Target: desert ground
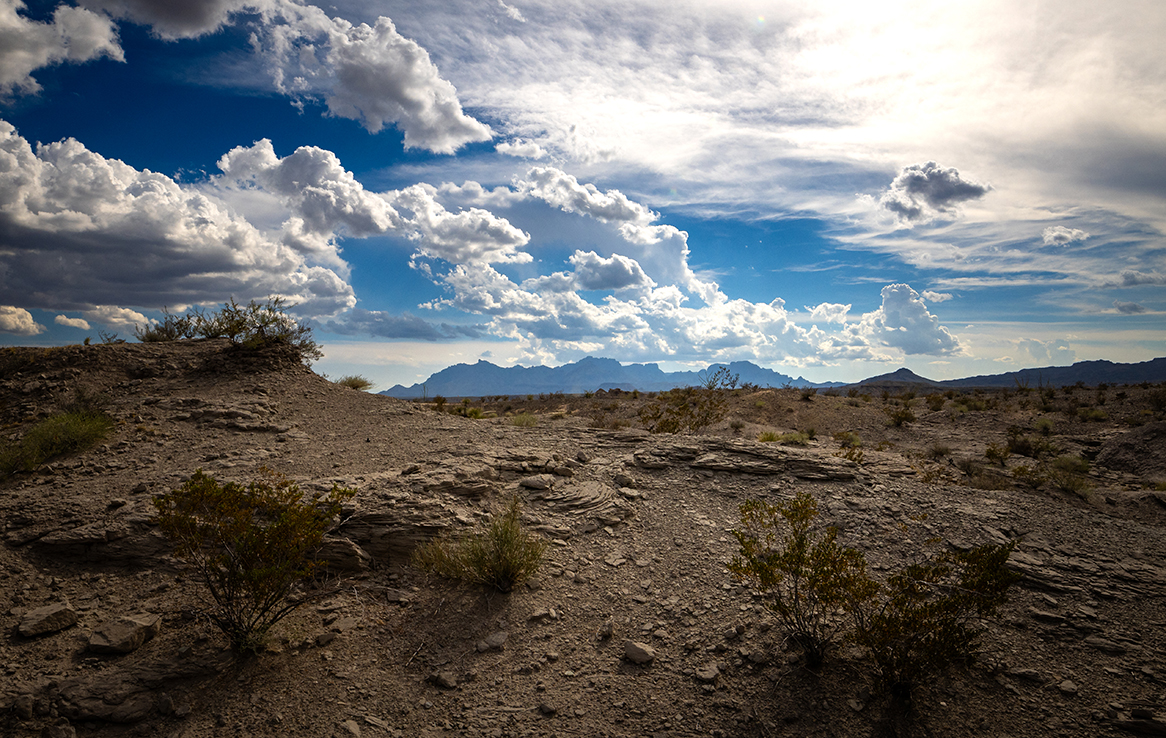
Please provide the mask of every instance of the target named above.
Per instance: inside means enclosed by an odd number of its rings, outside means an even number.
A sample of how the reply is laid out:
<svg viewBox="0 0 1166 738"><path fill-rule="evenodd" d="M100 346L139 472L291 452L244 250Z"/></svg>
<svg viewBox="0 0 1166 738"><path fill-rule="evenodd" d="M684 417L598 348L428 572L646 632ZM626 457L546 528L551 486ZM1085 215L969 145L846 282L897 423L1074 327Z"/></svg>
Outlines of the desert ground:
<svg viewBox="0 0 1166 738"><path fill-rule="evenodd" d="M410 403L349 389L311 372L287 346L244 352L222 339L161 344L119 344L0 351L0 439L9 444L78 395L99 397L117 424L101 445L0 481L0 733L10 737L124 736L338 736L1101 736L1166 735L1166 389L1156 386L1037 388L943 394L890 385L811 393L792 388L723 389L724 417L694 432L649 434L638 414L658 398L624 391ZM875 689L868 656L843 642L818 671L808 669L757 591L728 572L743 501L787 499L797 491L809 492L843 544L862 550L877 577L935 551L1018 540L1009 565L1021 575L999 617L983 622L979 658L922 684L905 715ZM248 480L263 465L309 489L356 488L322 555L329 561L329 592L281 622L263 654L237 658L200 611L205 595L154 525L152 499L202 470L220 480ZM535 579L507 594L429 576L409 564L412 547L444 531L469 530L515 493L524 501L524 524L550 543ZM155 625L157 634L127 653L99 653L92 644L110 621L127 615ZM53 605L72 613L63 627L27 636L31 614ZM1058 456L1082 460L1077 472L1050 473ZM650 660L629 658L629 641L649 647Z"/></svg>

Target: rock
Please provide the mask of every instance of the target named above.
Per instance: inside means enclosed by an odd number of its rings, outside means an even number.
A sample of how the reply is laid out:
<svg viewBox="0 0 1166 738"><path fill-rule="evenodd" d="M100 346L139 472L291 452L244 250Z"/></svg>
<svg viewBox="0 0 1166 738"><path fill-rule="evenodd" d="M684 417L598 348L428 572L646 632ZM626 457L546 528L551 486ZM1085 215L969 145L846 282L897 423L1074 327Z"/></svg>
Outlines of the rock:
<svg viewBox="0 0 1166 738"><path fill-rule="evenodd" d="M88 643L88 650L98 653L113 653L124 654L134 651L157 634L161 621L161 616L150 614L142 614L133 616L125 616L104 622L96 628Z"/></svg>
<svg viewBox="0 0 1166 738"><path fill-rule="evenodd" d="M458 685L458 681L457 677L453 672L447 671L439 671L432 674L428 677L428 681L438 687L444 689L455 689Z"/></svg>
<svg viewBox="0 0 1166 738"><path fill-rule="evenodd" d="M1114 726L1135 734L1153 736L1166 736L1166 722L1150 720L1138 720L1119 720L1114 722Z"/></svg>
<svg viewBox="0 0 1166 738"><path fill-rule="evenodd" d="M1058 686L1059 691L1063 694L1068 695L1076 695L1078 691L1078 687L1072 680L1063 680Z"/></svg>
<svg viewBox="0 0 1166 738"><path fill-rule="evenodd" d="M1123 645L1102 637L1094 635L1095 636L1089 636L1084 639L1084 643L1104 653L1112 655L1120 655L1126 653L1127 648Z"/></svg>
<svg viewBox="0 0 1166 738"><path fill-rule="evenodd" d="M476 644L476 648L478 652L484 652L494 650L502 651L508 638L508 633L504 631L498 631L488 636Z"/></svg>
<svg viewBox="0 0 1166 738"><path fill-rule="evenodd" d="M548 717L553 716L557 713L557 708L556 708L545 702L539 704L538 710L541 714Z"/></svg>
<svg viewBox="0 0 1166 738"><path fill-rule="evenodd" d="M76 738L77 734L76 729L67 723L63 723L45 727L41 732L41 738Z"/></svg>
<svg viewBox="0 0 1166 738"><path fill-rule="evenodd" d="M629 660L636 664L642 665L650 663L655 659L656 655L655 649L645 643L628 640L624 645L625 657Z"/></svg>
<svg viewBox="0 0 1166 738"><path fill-rule="evenodd" d="M598 640L607 640L613 637L614 629L614 619L609 618L601 625L597 633Z"/></svg>
<svg viewBox="0 0 1166 738"><path fill-rule="evenodd" d="M695 676L698 681L705 683L715 683L720 675L720 672L716 663L709 663L699 667L695 671Z"/></svg>
<svg viewBox="0 0 1166 738"><path fill-rule="evenodd" d="M553 488L555 482L553 474L538 474L521 479L518 483L521 487L534 490L548 490Z"/></svg>
<svg viewBox="0 0 1166 738"><path fill-rule="evenodd" d="M230 654L210 658L191 657L180 660L157 660L137 664L124 669L105 669L99 675L67 679L60 682L57 690L56 709L72 721L102 721L120 723L137 723L164 709L169 701L163 696L168 689L196 677L206 676L221 671L230 660Z"/></svg>
<svg viewBox="0 0 1166 738"><path fill-rule="evenodd" d="M61 602L27 611L22 617L18 627L20 634L26 637L32 637L57 632L76 624L78 617L76 610L67 603Z"/></svg>
<svg viewBox="0 0 1166 738"><path fill-rule="evenodd" d="M356 721L350 719L342 722L341 726L348 735L358 738L361 736L361 729L359 725Z"/></svg>
<svg viewBox="0 0 1166 738"><path fill-rule="evenodd" d="M330 571L351 573L365 571L369 568L372 556L348 537L325 537L321 547L316 555L317 559L324 562Z"/></svg>

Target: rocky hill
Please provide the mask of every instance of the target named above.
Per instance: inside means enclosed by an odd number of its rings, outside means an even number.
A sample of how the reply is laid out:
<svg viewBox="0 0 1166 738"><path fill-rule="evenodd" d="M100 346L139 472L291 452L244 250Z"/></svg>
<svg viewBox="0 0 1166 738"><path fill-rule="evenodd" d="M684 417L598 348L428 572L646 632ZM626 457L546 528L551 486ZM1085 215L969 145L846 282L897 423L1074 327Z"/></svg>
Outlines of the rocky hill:
<svg viewBox="0 0 1166 738"><path fill-rule="evenodd" d="M655 399L618 391L478 405L480 420L335 385L304 368L293 351L241 351L224 341L3 350L0 354L0 424L9 445L81 393L101 399L117 426L100 447L0 480L0 734L7 736L476 736L864 736L868 735L1117 736L1166 734L1166 427L1160 386L1061 391L1048 400L1026 392L959 394L909 405L917 419L893 425L886 409L906 407L894 398L773 389L724 393L725 417L694 435L650 435L638 428L637 412ZM811 493L842 543L862 549L878 576L928 552L1018 539L1010 564L1022 577L1000 619L985 622L980 659L920 688L909 715L890 714L861 651L843 644L818 673L809 672L756 593L728 574L740 504L749 498L786 499L797 490ZM200 469L222 480L249 480L261 465L283 472L309 491L340 484L359 490L323 551L341 585L282 623L268 652L246 660L232 658L221 635L199 613L201 588L177 565L153 523L151 499ZM549 555L537 580L506 595L429 578L407 564L412 546L444 530L465 530L513 493L525 500L524 523L550 541ZM990 463L984 452L1006 442L1010 425L1092 465L1074 494L1038 480L1026 469L1046 463L1017 454ZM806 445L760 443L759 434L796 432Z"/></svg>

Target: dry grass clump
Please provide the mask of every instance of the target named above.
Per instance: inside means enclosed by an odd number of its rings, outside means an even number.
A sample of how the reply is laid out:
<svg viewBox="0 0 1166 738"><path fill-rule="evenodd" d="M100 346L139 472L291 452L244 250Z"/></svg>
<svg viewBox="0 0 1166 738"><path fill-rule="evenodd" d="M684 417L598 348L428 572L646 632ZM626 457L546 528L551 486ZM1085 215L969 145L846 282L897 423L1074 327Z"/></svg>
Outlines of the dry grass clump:
<svg viewBox="0 0 1166 738"><path fill-rule="evenodd" d="M521 524L521 500L514 495L503 511L496 513L484 529L467 536L441 536L418 546L414 551L412 561L417 567L442 577L471 583L491 586L502 592L508 592L537 573L548 545L542 537L524 530Z"/></svg>
<svg viewBox="0 0 1166 738"><path fill-rule="evenodd" d="M372 389L374 385L370 380L360 375L347 375L342 377L334 382L338 385L343 386L360 391L366 391Z"/></svg>
<svg viewBox="0 0 1166 738"><path fill-rule="evenodd" d="M0 450L0 477L5 477L20 471L33 471L41 465L56 458L80 452L91 448L105 438L114 425L113 419L106 414L97 398L80 391L76 397L63 411L36 424L16 442Z"/></svg>
<svg viewBox="0 0 1166 738"><path fill-rule="evenodd" d="M518 427L535 427L538 423L537 417L530 413L524 412L514 416L510 420L511 425Z"/></svg>

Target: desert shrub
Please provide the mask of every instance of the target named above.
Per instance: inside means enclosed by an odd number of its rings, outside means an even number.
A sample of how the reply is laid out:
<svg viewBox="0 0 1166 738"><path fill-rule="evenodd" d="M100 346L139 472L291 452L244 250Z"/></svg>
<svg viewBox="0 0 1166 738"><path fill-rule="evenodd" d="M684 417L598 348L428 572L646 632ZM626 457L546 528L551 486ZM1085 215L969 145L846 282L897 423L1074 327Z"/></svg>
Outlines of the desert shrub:
<svg viewBox="0 0 1166 738"><path fill-rule="evenodd" d="M731 374L728 366L719 366L715 371L703 370L698 373L698 378L699 386L707 390L728 389L733 389L737 387L739 380L739 375Z"/></svg>
<svg viewBox="0 0 1166 738"><path fill-rule="evenodd" d="M442 412L447 401L445 397L441 395L437 395L433 397L433 401L435 408L438 412Z"/></svg>
<svg viewBox="0 0 1166 738"><path fill-rule="evenodd" d="M1036 465L1021 465L1016 467L1011 471L1014 479L1023 484L1034 489L1038 488L1044 484L1047 480L1047 474Z"/></svg>
<svg viewBox="0 0 1166 738"><path fill-rule="evenodd" d="M1076 456L1065 455L1054 459L1049 465L1047 476L1049 482L1057 490L1074 494L1081 497L1087 497L1091 487L1086 476L1089 470L1089 465L1086 460Z"/></svg>
<svg viewBox="0 0 1166 738"><path fill-rule="evenodd" d="M816 396L818 389L814 387L802 387L800 390L800 396L802 401L810 402Z"/></svg>
<svg viewBox="0 0 1166 738"><path fill-rule="evenodd" d="M862 446L861 438L858 433L847 431L842 431L834 434L832 438L844 448L854 448Z"/></svg>
<svg viewBox="0 0 1166 738"><path fill-rule="evenodd" d="M43 420L33 426L15 443L5 446L0 452L0 477L6 477L18 471L32 471L41 465L56 458L87 450L103 440L114 426L114 420L104 411L104 402L102 398L79 388L63 407L61 412Z"/></svg>
<svg viewBox="0 0 1166 738"><path fill-rule="evenodd" d="M926 401L928 408L932 411L941 411L946 402L946 398L941 394L937 393L933 393L926 397Z"/></svg>
<svg viewBox="0 0 1166 738"><path fill-rule="evenodd" d="M733 431L738 432L745 427L745 422L738 419L735 419L730 422L730 427Z"/></svg>
<svg viewBox="0 0 1166 738"><path fill-rule="evenodd" d="M930 677L942 673L955 664L973 661L977 648L978 621L995 615L1007 599L1007 591L1020 576L1006 567L1007 559L1015 546L1014 542L1004 545L986 545L966 551L943 553L924 563L914 563L893 574L875 597L860 600L852 612L856 618L852 640L869 651L881 686L896 700L908 701L914 688Z"/></svg>
<svg viewBox="0 0 1166 738"><path fill-rule="evenodd" d="M933 442L929 448L928 447L927 456L935 461L951 455L952 451L951 447L945 444L939 442Z"/></svg>
<svg viewBox="0 0 1166 738"><path fill-rule="evenodd" d="M342 503L355 495L355 491L334 486L328 494L316 493L306 498L295 483L263 467L258 477L246 485L234 482L222 484L199 470L182 486L154 499L159 528L175 543L175 556L188 562L211 596L208 616L227 636L235 652L254 652L262 648L272 627L310 598L292 596L296 585L323 565L312 558L321 545L324 533L341 511Z"/></svg>
<svg viewBox="0 0 1166 738"><path fill-rule="evenodd" d="M1034 429L1041 435L1046 437L1051 435L1055 427L1055 422L1050 418L1041 417L1034 422Z"/></svg>
<svg viewBox="0 0 1166 738"><path fill-rule="evenodd" d="M207 313L195 307L184 316L175 316L164 309L162 321L156 325L135 328L135 334L142 342L158 342L198 337L207 338L227 338L237 345L253 349L277 343L286 343L295 347L304 361L309 363L324 356L319 346L312 338L312 329L305 323L290 316L287 312L291 307L283 298L273 297L262 303L253 300L244 306L232 299L223 305L222 309Z"/></svg>
<svg viewBox="0 0 1166 738"><path fill-rule="evenodd" d="M1108 416L1104 411L1099 408L1089 407L1080 407L1077 411L1077 415L1080 420L1084 422L1103 422L1108 420Z"/></svg>
<svg viewBox="0 0 1166 738"><path fill-rule="evenodd" d="M758 441L764 443L774 443L779 441L782 435L773 431L764 431L759 434Z"/></svg>
<svg viewBox="0 0 1166 738"><path fill-rule="evenodd" d="M524 412L512 417L510 421L511 425L519 427L533 427L537 425L537 417L533 414Z"/></svg>
<svg viewBox="0 0 1166 738"><path fill-rule="evenodd" d="M990 461L994 463L998 463L1001 467L1005 466L1006 461L1010 457L1011 453L1007 446L994 443L990 443L985 450L985 457Z"/></svg>
<svg viewBox="0 0 1166 738"><path fill-rule="evenodd" d="M548 545L542 537L524 530L521 524L521 503L519 497L513 496L503 511L496 512L484 529L468 536L441 536L418 546L413 553L413 563L420 568L443 577L478 584L492 586L502 592L508 592L537 573Z"/></svg>
<svg viewBox="0 0 1166 738"><path fill-rule="evenodd" d="M888 417L891 425L895 427L900 427L905 424L913 422L917 419L910 407L904 406L899 407L886 407L884 410Z"/></svg>
<svg viewBox="0 0 1166 738"><path fill-rule="evenodd" d="M336 384L361 391L365 391L370 389L374 386L372 382L363 376L357 375L347 375L337 380Z"/></svg>
<svg viewBox="0 0 1166 738"><path fill-rule="evenodd" d="M1147 399L1153 411L1157 414L1161 414L1166 411L1166 389L1157 389L1147 394Z"/></svg>
<svg viewBox="0 0 1166 738"><path fill-rule="evenodd" d="M808 493L798 492L792 500L776 505L760 500L749 500L740 506L741 528L732 531L741 549L727 566L736 578L748 581L760 592L768 596L767 607L776 614L790 639L804 650L808 666L819 666L828 650L846 625L842 612L855 609L874 593L875 586L866 575L866 562L861 552L838 545L835 529L816 526L817 505Z"/></svg>
<svg viewBox="0 0 1166 738"><path fill-rule="evenodd" d="M861 464L864 459L864 452L860 447L853 446L849 447L846 447L834 454L835 456L849 460L857 464Z"/></svg>
<svg viewBox="0 0 1166 738"><path fill-rule="evenodd" d="M858 388L854 387L849 387L847 390L847 398L856 398L859 394Z"/></svg>
<svg viewBox="0 0 1166 738"><path fill-rule="evenodd" d="M783 445L788 445L807 446L812 437L809 433L796 431L782 434L778 439L778 442Z"/></svg>
<svg viewBox="0 0 1166 738"><path fill-rule="evenodd" d="M723 419L726 412L726 401L719 390L691 388L677 388L660 394L658 399L641 408L638 414L641 423L650 433L678 433L683 431L696 432Z"/></svg>

